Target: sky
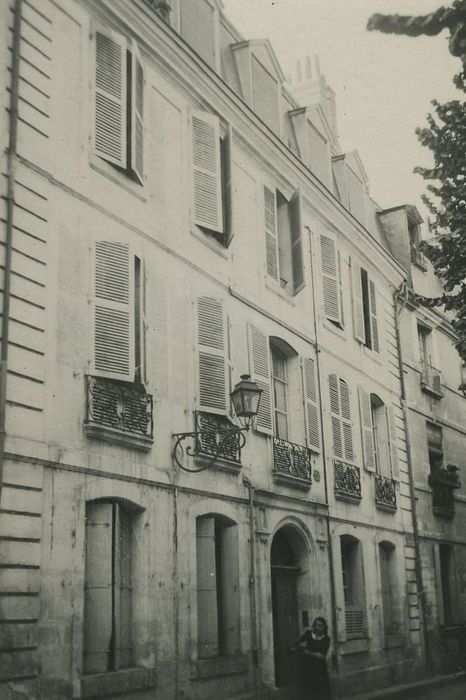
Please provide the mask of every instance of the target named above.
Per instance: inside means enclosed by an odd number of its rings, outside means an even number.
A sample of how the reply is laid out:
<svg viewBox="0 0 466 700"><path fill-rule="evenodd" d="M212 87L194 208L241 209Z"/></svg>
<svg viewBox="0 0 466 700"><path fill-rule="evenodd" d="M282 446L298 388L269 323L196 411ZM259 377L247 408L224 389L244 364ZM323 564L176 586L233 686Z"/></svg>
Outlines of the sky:
<svg viewBox="0 0 466 700"><path fill-rule="evenodd" d="M425 218L427 212L420 199L425 187L424 179L412 173L415 165L431 165L430 152L419 143L414 132L417 126L424 127L432 98L444 101L461 97L452 82L452 76L460 70L460 62L448 52L448 35L412 38L366 31L367 20L373 13L426 14L440 7L441 0L224 0L224 11L245 39L269 38L286 75L294 74L296 61L315 54L319 56L321 71L336 94L339 140L343 151L358 150L369 177L370 193L380 206L387 208L405 203L416 204Z"/></svg>

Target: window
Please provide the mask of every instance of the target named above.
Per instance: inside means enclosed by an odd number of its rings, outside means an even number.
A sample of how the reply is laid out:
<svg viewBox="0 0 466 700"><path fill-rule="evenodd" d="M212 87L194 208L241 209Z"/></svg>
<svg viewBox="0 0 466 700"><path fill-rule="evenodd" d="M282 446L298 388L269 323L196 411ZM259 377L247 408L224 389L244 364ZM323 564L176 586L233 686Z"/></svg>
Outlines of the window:
<svg viewBox="0 0 466 700"><path fill-rule="evenodd" d="M328 379L329 383L329 393L334 457L352 462L354 458L353 445L351 411L349 385L335 374L330 374Z"/></svg>
<svg viewBox="0 0 466 700"><path fill-rule="evenodd" d="M180 0L180 31L183 38L211 67L215 67L215 53L214 8L211 2L207 0Z"/></svg>
<svg viewBox="0 0 466 700"><path fill-rule="evenodd" d="M192 166L193 188L193 221L200 228L216 237L225 247L229 246L233 234L232 223L232 129L228 129L223 137L220 136L220 124L217 116L202 112L192 114Z"/></svg>
<svg viewBox="0 0 466 700"><path fill-rule="evenodd" d="M115 502L97 501L86 504L85 561L84 602L84 634L83 667L86 674L107 672L129 667L132 663L132 562L133 516L122 504Z"/></svg>
<svg viewBox="0 0 466 700"><path fill-rule="evenodd" d="M320 236L321 265L323 296L323 305L324 317L342 329L344 324L341 279L341 270L340 255L337 249L335 240L327 236Z"/></svg>
<svg viewBox="0 0 466 700"><path fill-rule="evenodd" d="M252 87L253 108L257 115L269 126L278 134L280 129L279 108L279 84L276 79L262 64L254 55L251 55Z"/></svg>
<svg viewBox="0 0 466 700"><path fill-rule="evenodd" d="M428 453L430 469L430 473L436 473L443 465L444 460L443 443L443 432L441 427L428 422L426 423L428 447Z"/></svg>
<svg viewBox="0 0 466 700"><path fill-rule="evenodd" d="M364 463L365 468L369 471L376 471L379 475L398 479L398 468L395 421L393 408L384 404L378 395L366 392L362 387L359 387L359 396L361 427Z"/></svg>
<svg viewBox="0 0 466 700"><path fill-rule="evenodd" d="M274 422L275 436L287 440L288 436L287 394L288 387L286 366L287 360L286 356L277 348L273 346L271 347L272 367L272 379L273 393L274 415Z"/></svg>
<svg viewBox="0 0 466 700"><path fill-rule="evenodd" d="M340 537L341 555L342 581L344 599L346 636L347 640L363 638L366 632L365 598L364 589L363 568L361 542L357 539L349 535L344 535Z"/></svg>
<svg viewBox="0 0 466 700"><path fill-rule="evenodd" d="M197 518L196 524L197 594L198 646L199 658L209 658L239 653L238 547L237 528L233 522L219 516L207 515Z"/></svg>
<svg viewBox="0 0 466 700"><path fill-rule="evenodd" d="M454 606L454 602L456 593L455 588L456 575L455 572L453 546L445 544L439 544L440 583L441 593L441 602L443 609L443 615L439 616L443 619L443 624L447 626L451 625L455 623Z"/></svg>
<svg viewBox="0 0 466 700"><path fill-rule="evenodd" d="M94 251L93 360L94 375L130 382L146 382L146 351L145 347L146 329L146 302L144 264L141 258L132 254L128 244L109 241L96 241Z"/></svg>
<svg viewBox="0 0 466 700"><path fill-rule="evenodd" d="M205 296L197 298L197 371L198 385L197 401L199 409L207 412L226 415L229 405L229 361L228 324L224 309L222 300Z"/></svg>
<svg viewBox="0 0 466 700"><path fill-rule="evenodd" d="M379 352L380 348L377 315L376 289L374 282L370 278L366 270L359 266L356 262L352 261L353 301L354 327L354 333L357 340L370 349Z"/></svg>
<svg viewBox="0 0 466 700"><path fill-rule="evenodd" d="M397 584L397 578L395 548L393 544L387 541L379 542L378 550L379 554L381 584L383 623L384 635L390 635L397 634L400 628L400 619L398 603L399 598Z"/></svg>
<svg viewBox="0 0 466 700"><path fill-rule="evenodd" d="M421 366L425 366L430 365L431 361L432 347L432 332L430 328L421 324L418 324L417 327L419 354Z"/></svg>
<svg viewBox="0 0 466 700"><path fill-rule="evenodd" d="M265 230L266 268L268 276L278 282L280 286L291 294L297 294L304 285L304 278L301 236L302 227L301 214L302 207L299 189L289 201L277 190L273 190L266 186L264 190L264 212Z"/></svg>
<svg viewBox="0 0 466 700"><path fill-rule="evenodd" d="M125 38L109 30L97 29L95 36L95 109L94 146L96 155L120 168L142 184L144 177L144 72L137 45L133 40L130 51Z"/></svg>

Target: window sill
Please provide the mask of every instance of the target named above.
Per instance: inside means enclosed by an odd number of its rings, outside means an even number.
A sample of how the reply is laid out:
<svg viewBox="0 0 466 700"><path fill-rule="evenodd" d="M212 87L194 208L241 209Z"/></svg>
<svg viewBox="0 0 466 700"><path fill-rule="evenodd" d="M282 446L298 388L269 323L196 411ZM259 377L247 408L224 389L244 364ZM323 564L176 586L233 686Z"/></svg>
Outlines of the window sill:
<svg viewBox="0 0 466 700"><path fill-rule="evenodd" d="M142 202L147 202L147 197L143 194L144 190L144 185L132 180L131 176L122 171L121 172L114 166L95 155L91 155L89 164L92 169L110 180L115 184L121 187L131 194L138 198Z"/></svg>
<svg viewBox="0 0 466 700"><path fill-rule="evenodd" d="M212 465L211 468L232 473L239 473L242 467L242 463L238 462L231 461L221 457L218 457ZM199 466L203 466L207 467L212 460L213 456L206 453L202 453L195 457L195 464Z"/></svg>
<svg viewBox="0 0 466 700"><path fill-rule="evenodd" d="M369 648L369 640L366 638L359 639L353 639L345 641L342 645L340 652L342 656L354 654L359 653L367 652Z"/></svg>
<svg viewBox="0 0 466 700"><path fill-rule="evenodd" d="M192 236L211 250L227 260L230 258L228 250L229 249L224 246L212 236L208 233L205 232L200 228L195 225L191 226L191 232Z"/></svg>
<svg viewBox="0 0 466 700"><path fill-rule="evenodd" d="M323 317L323 327L325 328L339 337L343 340L346 340L345 330L344 327L341 327L328 320L327 318Z"/></svg>
<svg viewBox="0 0 466 700"><path fill-rule="evenodd" d="M352 494L346 492L335 488L334 490L335 498L339 500L354 504L358 506L362 499L362 495L358 495Z"/></svg>
<svg viewBox="0 0 466 700"><path fill-rule="evenodd" d="M94 698L98 698L109 695L138 691L156 686L156 671L152 668L135 667L112 672L94 674L81 677L80 682L81 687L79 698L83 700Z"/></svg>
<svg viewBox="0 0 466 700"><path fill-rule="evenodd" d="M380 350L380 348L378 352L372 349L361 343L360 342L364 356L370 359L374 362L382 366L382 362Z"/></svg>
<svg viewBox="0 0 466 700"><path fill-rule="evenodd" d="M199 680L228 675L243 673L247 672L248 668L248 657L243 655L236 655L234 656L217 657L206 659L199 659L191 664L191 679Z"/></svg>
<svg viewBox="0 0 466 700"><path fill-rule="evenodd" d="M292 306L295 306L294 297L291 293L282 288L279 283L272 279L267 276L265 278L265 284L266 288L275 294L288 303Z"/></svg>
<svg viewBox="0 0 466 700"><path fill-rule="evenodd" d="M274 482L280 484L285 485L302 490L308 491L311 487L312 483L310 479L305 479L291 475L281 473L281 472L276 471L272 473Z"/></svg>
<svg viewBox="0 0 466 700"><path fill-rule="evenodd" d="M150 437L142 435L138 435L95 423L90 421L84 424L84 429L87 437L91 439L99 440L107 443L120 445L144 451L149 451L153 444L154 440Z"/></svg>

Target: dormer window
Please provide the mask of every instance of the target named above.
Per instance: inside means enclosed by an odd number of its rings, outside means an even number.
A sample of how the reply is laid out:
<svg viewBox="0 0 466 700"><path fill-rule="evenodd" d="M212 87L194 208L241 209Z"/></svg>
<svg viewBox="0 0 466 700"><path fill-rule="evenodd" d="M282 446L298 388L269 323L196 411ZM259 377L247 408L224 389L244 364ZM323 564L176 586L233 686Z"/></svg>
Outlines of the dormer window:
<svg viewBox="0 0 466 700"><path fill-rule="evenodd" d="M279 87L277 80L262 64L253 54L251 60L252 77L253 109L257 115L276 132L279 132L279 128L280 124L278 107Z"/></svg>
<svg viewBox="0 0 466 700"><path fill-rule="evenodd" d="M216 34L215 27L216 18L218 13L217 4L216 0L180 0L180 33L183 38L196 52L199 56L213 68L216 69L216 45L215 38Z"/></svg>

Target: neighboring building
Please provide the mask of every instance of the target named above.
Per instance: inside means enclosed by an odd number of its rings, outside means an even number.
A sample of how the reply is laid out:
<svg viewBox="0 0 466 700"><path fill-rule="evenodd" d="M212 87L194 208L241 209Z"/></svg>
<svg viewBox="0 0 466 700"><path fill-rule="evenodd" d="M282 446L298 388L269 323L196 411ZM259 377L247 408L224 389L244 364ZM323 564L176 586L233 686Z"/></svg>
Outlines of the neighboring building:
<svg viewBox="0 0 466 700"><path fill-rule="evenodd" d="M413 447L420 527L414 517L397 332L399 292L412 280L397 237L368 193L367 177L357 152L343 154L338 144L334 96L315 63L307 60L297 81L288 86L269 41L244 41L224 16L218 0L173 0L171 4L145 0L20 0L1 7L4 110L0 112L4 206L2 217L4 370L8 379L0 415L6 417L1 490L0 577L0 693L51 700L100 697L177 698L289 698L295 673L288 646L316 614L330 622L332 678L341 695L417 678L425 672L424 637L418 603L417 542L428 561L428 537L435 537L425 469ZM175 455L187 468L200 469L219 452L215 465L191 475L176 466L173 435L198 430L224 431L234 424L228 393L241 375L249 372L263 391L255 427L242 450L238 438L202 437L196 457L189 457L188 442ZM460 413L464 416L463 398L452 394L458 406L450 417L426 411L431 449L442 425L446 459L460 465ZM445 523L436 560L440 572L460 559L460 534L450 532L456 519ZM441 623L453 614L454 592L443 588ZM408 357L410 308L401 312L404 360ZM408 381L408 409L414 412L414 394ZM421 325L438 316L417 311ZM443 321L441 338L452 335Z"/></svg>

